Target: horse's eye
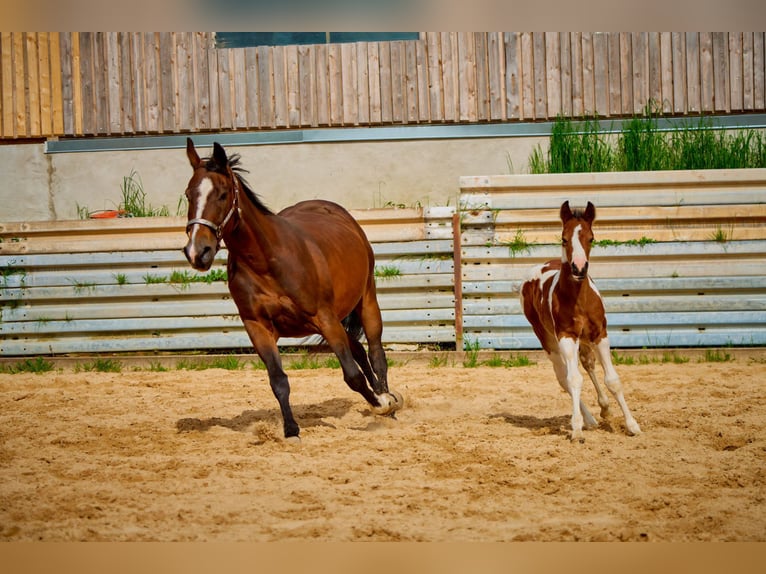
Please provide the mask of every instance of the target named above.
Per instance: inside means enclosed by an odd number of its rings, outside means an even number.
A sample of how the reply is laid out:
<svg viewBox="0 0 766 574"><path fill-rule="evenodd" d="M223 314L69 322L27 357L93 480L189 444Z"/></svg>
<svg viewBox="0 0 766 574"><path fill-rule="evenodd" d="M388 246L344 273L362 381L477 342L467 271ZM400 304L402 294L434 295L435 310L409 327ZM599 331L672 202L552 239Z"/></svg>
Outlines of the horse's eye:
<svg viewBox="0 0 766 574"><path fill-rule="evenodd" d="M221 193L219 196L218 200L221 201L225 200L227 198L228 194L228 192L224 190Z"/></svg>

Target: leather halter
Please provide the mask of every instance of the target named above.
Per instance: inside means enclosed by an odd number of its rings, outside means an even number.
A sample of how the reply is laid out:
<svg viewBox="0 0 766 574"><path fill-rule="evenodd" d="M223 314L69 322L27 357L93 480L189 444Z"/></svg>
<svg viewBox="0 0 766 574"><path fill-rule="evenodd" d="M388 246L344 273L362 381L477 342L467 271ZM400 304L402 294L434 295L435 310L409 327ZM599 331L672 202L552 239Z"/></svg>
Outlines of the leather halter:
<svg viewBox="0 0 766 574"><path fill-rule="evenodd" d="M203 218L195 218L187 221L186 232L188 235L192 226L196 224L202 225L208 227L214 234L219 244L222 237L224 227L225 227L236 211L239 216L241 216L241 211L239 207L239 183L236 175L232 174L232 178L234 183L234 198L231 207L221 223L218 225L211 221Z"/></svg>

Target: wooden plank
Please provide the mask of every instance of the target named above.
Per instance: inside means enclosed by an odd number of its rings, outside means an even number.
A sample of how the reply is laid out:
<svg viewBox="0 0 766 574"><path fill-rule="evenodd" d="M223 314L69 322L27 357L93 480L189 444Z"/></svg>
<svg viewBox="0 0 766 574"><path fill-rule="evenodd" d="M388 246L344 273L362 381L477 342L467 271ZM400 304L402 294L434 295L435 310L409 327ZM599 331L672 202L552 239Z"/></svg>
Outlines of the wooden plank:
<svg viewBox="0 0 766 574"><path fill-rule="evenodd" d="M300 76L298 56L298 46L292 46L285 47L285 53L287 80L287 123L288 127L298 127L302 125L301 114L301 92L300 87L301 83Z"/></svg>
<svg viewBox="0 0 766 574"><path fill-rule="evenodd" d="M79 34L79 72L81 97L75 100L75 104L80 111L81 119L81 130L77 133L90 134L97 133L96 116L96 104L94 70L94 42L93 38L94 34L89 32L84 32Z"/></svg>
<svg viewBox="0 0 766 574"><path fill-rule="evenodd" d="M219 92L220 126L223 128L234 128L233 107L234 103L233 98L231 61L231 49L218 50L218 57L217 61L219 84Z"/></svg>
<svg viewBox="0 0 766 574"><path fill-rule="evenodd" d="M621 106L623 114L635 113L634 105L633 82L633 74L632 33L620 33L620 58L621 80L621 97L622 99Z"/></svg>
<svg viewBox="0 0 766 574"><path fill-rule="evenodd" d="M141 81L145 104L145 130L150 133L156 133L162 130L162 107L160 65L160 48L159 33L146 33L143 38L143 51L144 59L143 70L138 71Z"/></svg>
<svg viewBox="0 0 766 574"><path fill-rule="evenodd" d="M379 51L380 80L381 102L381 122L386 123L393 121L393 82L391 66L391 47L389 42L381 42L378 47Z"/></svg>
<svg viewBox="0 0 766 574"><path fill-rule="evenodd" d="M731 111L730 88L729 46L728 37L728 33L722 32L711 33L712 37L713 84L713 109L717 111Z"/></svg>
<svg viewBox="0 0 766 574"><path fill-rule="evenodd" d="M663 69L661 37L660 33L654 32L647 33L648 39L648 78L649 82L648 91L648 101L653 102L655 109L659 110L663 109L664 104L663 99L663 88L662 84L663 80Z"/></svg>
<svg viewBox="0 0 766 574"><path fill-rule="evenodd" d="M632 77L633 106L632 112L637 115L644 113L649 100L650 77L649 76L649 56L648 49L647 34L643 32L635 32L631 34L631 55Z"/></svg>
<svg viewBox="0 0 766 574"><path fill-rule="evenodd" d="M288 127L289 123L287 115L287 76L285 46L274 46L270 48L272 70L273 86L274 127Z"/></svg>
<svg viewBox="0 0 766 574"><path fill-rule="evenodd" d="M609 81L609 95L610 115L622 115L622 83L621 79L622 73L621 67L620 44L620 38L619 33L613 32L608 34Z"/></svg>
<svg viewBox="0 0 766 574"><path fill-rule="evenodd" d="M11 138L15 137L16 133L15 129L16 125L14 115L14 82L19 78L14 72L13 39L13 33L9 32L0 32L0 69L2 69L2 133L3 137Z"/></svg>
<svg viewBox="0 0 766 574"><path fill-rule="evenodd" d="M476 81L476 91L477 121L489 120L491 116L490 110L489 91L489 67L488 40L486 32L477 32L473 34L475 59Z"/></svg>
<svg viewBox="0 0 766 574"><path fill-rule="evenodd" d="M106 106L106 125L107 133L113 134L121 133L124 129L122 113L121 85L122 81L121 68L121 47L119 43L117 33L105 33L104 38L105 60L106 67L105 72L106 87L107 93L105 100Z"/></svg>
<svg viewBox="0 0 766 574"><path fill-rule="evenodd" d="M766 56L765 45L766 33L762 32L755 32L753 36L753 86L754 96L753 94L754 106L757 109L763 109L766 105Z"/></svg>
<svg viewBox="0 0 766 574"><path fill-rule="evenodd" d="M425 46L428 71L428 86L429 104L432 119L441 120L445 118L444 105L443 86L444 80L441 62L441 50L440 33L428 32L426 35Z"/></svg>
<svg viewBox="0 0 766 574"><path fill-rule="evenodd" d="M546 63L545 46L545 33L541 32L535 32L532 37L532 43L534 67L534 86L535 118L540 119L548 118L546 97L547 91L546 72L545 61Z"/></svg>
<svg viewBox="0 0 766 574"><path fill-rule="evenodd" d="M706 112L711 112L715 110L715 85L713 47L713 37L712 33L704 32L699 33L700 49L700 93L701 111Z"/></svg>
<svg viewBox="0 0 766 574"><path fill-rule="evenodd" d="M404 93L405 123L416 123L420 121L419 100L418 75L418 68L416 42L408 41L404 43Z"/></svg>
<svg viewBox="0 0 766 574"><path fill-rule="evenodd" d="M572 50L571 33L562 31L559 35L559 43L561 54L560 62L561 68L561 112L564 117L572 117ZM603 74L607 70L602 67L598 76L600 78L604 78Z"/></svg>
<svg viewBox="0 0 766 574"><path fill-rule="evenodd" d="M120 131L123 133L134 133L137 131L136 127L134 103L134 93L132 75L132 48L131 41L132 34L120 32L117 35L117 42L120 56L119 60L120 78L119 80L120 90L119 94L121 127Z"/></svg>
<svg viewBox="0 0 766 574"><path fill-rule="evenodd" d="M315 67L316 63L315 56L315 49L310 45L302 45L298 47L298 58L300 90L300 117L302 126L314 126L318 125L316 121L316 97L317 89Z"/></svg>
<svg viewBox="0 0 766 574"><path fill-rule="evenodd" d="M687 93L688 111L694 113L699 113L703 110L701 70L700 65L700 35L696 32L686 32L686 54L687 76Z"/></svg>
<svg viewBox="0 0 766 574"><path fill-rule="evenodd" d="M230 56L230 70L231 96L233 115L232 117L234 129L247 128L247 86L245 76L245 52L241 49L232 49ZM265 99L269 102L273 115L273 94L269 90L265 90ZM273 70L271 66L271 62L267 60L268 62L267 67L269 79L273 76ZM259 85L262 79L260 67L259 69ZM266 50L270 57L270 50L266 47ZM271 84L263 84L264 88ZM259 103L263 104L263 97Z"/></svg>
<svg viewBox="0 0 766 574"><path fill-rule="evenodd" d="M341 125L344 119L343 102L342 51L340 44L331 44L327 46L328 62L329 100L329 107L330 115L329 120L331 125Z"/></svg>
<svg viewBox="0 0 766 574"><path fill-rule="evenodd" d="M521 54L522 60L521 64L522 76L522 107L524 119L537 119L536 108L535 81L535 56L533 46L533 38L531 33L522 33L521 38Z"/></svg>
<svg viewBox="0 0 766 574"><path fill-rule="evenodd" d="M572 63L572 96L572 114L576 117L581 117L585 114L584 91L584 68L582 34L581 32L572 32L570 43Z"/></svg>
<svg viewBox="0 0 766 574"><path fill-rule="evenodd" d="M674 31L671 35L673 76L673 112L678 113L686 113L690 110L688 97L687 74L686 51L686 38L684 33Z"/></svg>
<svg viewBox="0 0 766 574"><path fill-rule="evenodd" d="M258 70L258 55L256 47L248 47L243 49L245 60L245 65L244 78L246 86L245 106L246 108L246 121L249 128L256 128L260 127L260 117L259 88L258 81L259 77Z"/></svg>
<svg viewBox="0 0 766 574"><path fill-rule="evenodd" d="M25 42L25 76L27 88L28 106L28 116L26 121L27 127L27 135L33 136L37 136L41 135L41 122L40 81L38 53L38 34L33 32L24 32Z"/></svg>
<svg viewBox="0 0 766 574"><path fill-rule="evenodd" d="M327 45L316 45L316 119L317 125L330 125L330 86L328 53L328 49Z"/></svg>
<svg viewBox="0 0 766 574"><path fill-rule="evenodd" d="M429 122L431 119L429 96L429 79L426 50L426 46L424 40L418 40L414 42L416 54L417 85L418 95L418 120L421 122Z"/></svg>
<svg viewBox="0 0 766 574"><path fill-rule="evenodd" d="M14 85L13 99L14 105L14 135L17 137L24 137L29 135L26 118L28 113L25 94L26 86L25 80L26 76L24 63L25 43L24 33L17 32L13 34L12 38L13 44L13 71L15 80Z"/></svg>
<svg viewBox="0 0 766 574"><path fill-rule="evenodd" d="M382 97L381 78L382 72L380 58L380 45L376 42L372 42L368 44L368 59L367 63L368 69L367 75L369 82L369 121L373 124L380 124L382 121Z"/></svg>
<svg viewBox="0 0 766 574"><path fill-rule="evenodd" d="M208 54L209 50L207 36L205 33L197 32L192 34L193 44L193 57L196 110L197 124L195 128L201 131L204 131L211 128L211 121L210 108L211 108L209 59Z"/></svg>
<svg viewBox="0 0 766 574"><path fill-rule="evenodd" d="M522 88L521 84L522 80L521 38L518 32L504 32L505 58L505 74L506 84L505 88L506 98L506 115L508 119L523 119L522 94Z"/></svg>
<svg viewBox="0 0 766 574"><path fill-rule="evenodd" d="M391 120L395 123L406 123L406 118L405 108L406 102L405 79L406 73L405 50L404 43L400 41L390 42L390 58L392 101L392 115Z"/></svg>
<svg viewBox="0 0 766 574"><path fill-rule="evenodd" d="M196 114L197 107L195 70L194 61L194 44L192 32L181 32L175 34L176 39L177 71L177 92L178 96L177 107L177 122L180 130L187 131L197 131L199 123Z"/></svg>
<svg viewBox="0 0 766 574"><path fill-rule="evenodd" d="M93 37L94 43L93 59L94 73L95 108L96 134L109 134L109 82L107 58L107 33L101 32L96 32Z"/></svg>
<svg viewBox="0 0 766 574"><path fill-rule="evenodd" d="M159 67L158 67L160 83L159 89L160 103L160 130L168 132L176 131L177 130L175 113L176 103L175 95L177 90L175 73L176 61L176 54L173 34L168 32L159 32Z"/></svg>
<svg viewBox="0 0 766 574"><path fill-rule="evenodd" d="M40 88L39 100L40 102L40 134L47 136L53 133L52 118L53 113L52 106L52 98L50 48L50 33L38 33L38 68Z"/></svg>
<svg viewBox="0 0 766 574"><path fill-rule="evenodd" d="M729 98L730 104L729 109L732 111L740 111L744 109L744 47L743 34L740 32L730 32L728 35L728 45L723 48L728 51L729 67Z"/></svg>
<svg viewBox="0 0 766 574"><path fill-rule="evenodd" d="M595 82L594 59L592 35L590 32L583 32L581 37L583 70L583 77L582 90L584 114L588 116L593 116L597 113L595 99Z"/></svg>
<svg viewBox="0 0 766 574"><path fill-rule="evenodd" d="M659 68L661 87L661 103L663 113L669 114L673 112L675 108L674 101L674 69L673 34L668 32L664 32L660 34L660 57Z"/></svg>
<svg viewBox="0 0 766 574"><path fill-rule="evenodd" d="M754 47L753 32L743 32L742 38L742 109L749 111L754 109L754 55L753 53Z"/></svg>
<svg viewBox="0 0 766 574"><path fill-rule="evenodd" d="M340 54L339 68L340 72L338 77L340 90L339 94L341 106L341 113L338 119L344 125L358 125L358 72L356 44L350 43L345 43L340 45L339 56Z"/></svg>
<svg viewBox="0 0 766 574"><path fill-rule="evenodd" d="M609 116L609 74L608 51L608 36L603 33L594 33L592 40L593 42L595 90L595 113L599 116Z"/></svg>
<svg viewBox="0 0 766 574"><path fill-rule="evenodd" d="M459 59L457 33L441 33L441 49L444 83L444 117L445 121L459 122L460 99L459 80Z"/></svg>
<svg viewBox="0 0 766 574"><path fill-rule="evenodd" d="M562 110L561 50L559 32L544 32L545 52L545 59L544 63L546 74L546 80L545 85L546 89L547 109L546 113L547 117L556 117L560 115Z"/></svg>
<svg viewBox="0 0 766 574"><path fill-rule="evenodd" d="M209 106L209 127L214 130L221 127L220 83L218 65L219 60L217 49L207 49L207 64L208 74L207 78L208 84Z"/></svg>
<svg viewBox="0 0 766 574"><path fill-rule="evenodd" d="M62 67L61 40L62 33L57 32L53 32L49 34L50 38L49 43L50 65L51 97L52 119L51 133L55 135L64 135L64 105Z"/></svg>

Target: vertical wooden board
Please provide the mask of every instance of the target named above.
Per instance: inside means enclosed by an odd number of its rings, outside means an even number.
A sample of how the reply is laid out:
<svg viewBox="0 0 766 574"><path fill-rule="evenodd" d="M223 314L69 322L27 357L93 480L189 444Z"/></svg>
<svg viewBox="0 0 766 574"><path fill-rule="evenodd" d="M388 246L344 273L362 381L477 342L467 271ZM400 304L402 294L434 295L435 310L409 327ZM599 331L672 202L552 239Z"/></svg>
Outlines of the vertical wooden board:
<svg viewBox="0 0 766 574"><path fill-rule="evenodd" d="M621 78L622 114L629 114L634 113L634 108L633 103L634 99L633 90L633 67L632 44L632 33L620 33L620 56Z"/></svg>
<svg viewBox="0 0 766 574"><path fill-rule="evenodd" d="M328 70L330 105L330 125L341 125L343 121L343 101L342 52L340 44L331 44L327 46L328 60Z"/></svg>
<svg viewBox="0 0 766 574"><path fill-rule="evenodd" d="M120 54L120 106L121 104L122 133L136 133L136 129L134 115L135 104L134 103L134 92L132 80L132 66L131 62L132 58L131 33L119 32L117 35Z"/></svg>
<svg viewBox="0 0 766 574"><path fill-rule="evenodd" d="M685 34L681 32L674 32L671 34L672 56L673 92L673 112L678 113L687 113L689 110L689 104L687 88L686 38Z"/></svg>
<svg viewBox="0 0 766 574"><path fill-rule="evenodd" d="M52 123L51 77L50 44L50 33L38 33L38 65L40 84L40 127L41 135L48 136L53 134Z"/></svg>
<svg viewBox="0 0 766 574"><path fill-rule="evenodd" d="M272 49L268 46L259 46L255 49L258 55L258 101L261 127L276 127L276 116L274 108L274 82L272 58Z"/></svg>
<svg viewBox="0 0 766 574"><path fill-rule="evenodd" d="M609 78L609 90L610 98L609 103L611 115L622 115L622 76L621 63L620 34L616 32L608 33Z"/></svg>
<svg viewBox="0 0 766 574"><path fill-rule="evenodd" d="M457 69L458 58L457 53L457 42L456 33L446 32L440 33L443 86L444 116L444 121L458 121L459 113L458 72Z"/></svg>
<svg viewBox="0 0 766 574"><path fill-rule="evenodd" d="M71 44L72 62L72 89L74 132L79 135L83 133L82 103L82 78L80 72L81 67L80 42L80 34L73 31Z"/></svg>
<svg viewBox="0 0 766 574"><path fill-rule="evenodd" d="M521 37L522 63L522 106L525 119L537 119L536 109L535 86L535 56L533 46L533 37L532 33L524 32Z"/></svg>
<svg viewBox="0 0 766 574"><path fill-rule="evenodd" d="M258 79L258 55L256 47L244 47L245 67L246 101L246 119L248 128L256 129L260 127L259 90Z"/></svg>
<svg viewBox="0 0 766 574"><path fill-rule="evenodd" d="M729 47L728 34L724 32L713 32L712 37L713 73L714 95L713 103L715 111L731 111L730 84Z"/></svg>
<svg viewBox="0 0 766 574"><path fill-rule="evenodd" d="M356 43L357 91L356 98L357 114L356 123L362 125L369 125L370 121L370 89L369 66L369 45L365 42Z"/></svg>
<svg viewBox="0 0 766 574"><path fill-rule="evenodd" d="M477 32L473 34L474 38L474 45L476 68L476 92L477 114L477 120L490 120L489 81L488 49L487 32Z"/></svg>
<svg viewBox="0 0 766 574"><path fill-rule="evenodd" d="M441 49L440 34L431 32L426 33L425 47L427 56L428 72L429 103L431 115L431 119L440 121L444 119L443 80L443 76L441 64Z"/></svg>
<svg viewBox="0 0 766 574"><path fill-rule="evenodd" d="M196 99L196 106L197 128L204 131L210 128L210 91L208 57L208 52L210 49L207 34L202 32L196 32L193 36L193 55Z"/></svg>
<svg viewBox="0 0 766 574"><path fill-rule="evenodd" d="M594 61L592 33L583 31L581 40L582 44L583 78L582 82L583 104L585 115L592 116L596 114L595 95L595 80Z"/></svg>
<svg viewBox="0 0 766 574"><path fill-rule="evenodd" d="M381 121L385 123L390 123L393 119L393 85L391 65L391 42L381 42L379 46L380 80L381 102Z"/></svg>
<svg viewBox="0 0 766 574"><path fill-rule="evenodd" d="M274 108L274 126L280 128L289 127L288 110L287 70L286 51L285 46L273 46L270 51L272 56L273 78Z"/></svg>
<svg viewBox="0 0 766 574"><path fill-rule="evenodd" d="M287 78L287 123L288 127L297 127L301 125L300 102L300 81L298 57L298 45L285 46L285 55Z"/></svg>
<svg viewBox="0 0 766 574"><path fill-rule="evenodd" d="M208 82L209 100L209 129L219 129L221 126L221 114L220 91L219 71L218 66L219 59L218 54L218 49L214 48L210 48L207 52Z"/></svg>
<svg viewBox="0 0 766 574"><path fill-rule="evenodd" d="M754 109L754 92L753 45L753 32L744 32L742 35L742 94L743 98L742 105L743 109L749 111Z"/></svg>
<svg viewBox="0 0 766 574"><path fill-rule="evenodd" d="M230 49L218 49L217 54L219 111L220 117L220 128L233 128L232 91L230 77Z"/></svg>
<svg viewBox="0 0 766 574"><path fill-rule="evenodd" d="M2 81L1 85L2 93L2 98L0 102L2 105L2 132L3 137L11 138L15 137L15 121L13 112L14 106L14 82L15 76L13 66L13 32L0 32L0 69L2 69Z"/></svg>
<svg viewBox="0 0 766 574"><path fill-rule="evenodd" d="M545 51L545 32L534 32L532 40L534 72L535 117L538 119L544 119L548 117L547 112L547 104L546 99L547 95L546 68L545 64L546 60Z"/></svg>
<svg viewBox="0 0 766 574"><path fill-rule="evenodd" d="M508 119L523 119L521 79L522 73L521 64L521 38L519 33L515 32L504 32L505 61L505 72L506 114Z"/></svg>
<svg viewBox="0 0 766 574"><path fill-rule="evenodd" d="M631 44L633 75L633 113L637 115L642 114L646 108L649 98L649 85L650 81L649 74L648 49L647 34L643 32L635 32L631 34Z"/></svg>
<svg viewBox="0 0 766 574"><path fill-rule="evenodd" d="M405 51L403 42L399 41L390 42L391 54L391 75L392 97L392 121L396 123L406 122L406 114L404 113L405 99L405 88L404 84L405 78Z"/></svg>
<svg viewBox="0 0 766 574"><path fill-rule="evenodd" d="M418 93L417 52L415 46L415 42L407 41L404 44L404 97L405 121L408 123L417 123L419 120L419 111L418 106L419 102Z"/></svg>
<svg viewBox="0 0 766 574"><path fill-rule="evenodd" d="M766 32L754 32L753 39L753 94L754 108L762 111L766 106Z"/></svg>
<svg viewBox="0 0 766 574"><path fill-rule="evenodd" d="M561 114L565 117L572 117L572 54L571 33L562 31L559 35L559 42L561 54L560 58L561 68Z"/></svg>
<svg viewBox="0 0 766 574"><path fill-rule="evenodd" d="M423 122L427 122L431 120L431 116L429 108L429 81L425 40L416 40L414 44L416 52L417 74L418 102L419 121Z"/></svg>
<svg viewBox="0 0 766 574"><path fill-rule="evenodd" d="M503 42L503 34L499 32L489 32L488 37L489 88L490 116L490 120L503 120L507 119L505 112L506 108L505 103L505 67L504 58L505 54Z"/></svg>
<svg viewBox="0 0 766 574"><path fill-rule="evenodd" d="M107 34L103 32L99 32L94 34L94 83L96 110L96 133L101 134L109 133L109 83L107 57Z"/></svg>
<svg viewBox="0 0 766 574"><path fill-rule="evenodd" d="M77 132L89 135L96 133L96 114L95 91L93 73L94 46L93 45L93 33L89 32L83 32L79 34L79 62L80 60L79 72L81 91L81 98L75 100L75 105L81 110L81 129Z"/></svg>
<svg viewBox="0 0 766 574"><path fill-rule="evenodd" d="M340 45L340 65L341 107L342 113L340 117L342 125L358 125L358 101L357 97L358 75L358 71L356 57L356 44L352 43L345 43Z"/></svg>
<svg viewBox="0 0 766 574"><path fill-rule="evenodd" d="M570 40L570 45L572 61L572 115L579 118L585 114L584 91L584 69L582 32L572 32Z"/></svg>
<svg viewBox="0 0 766 574"><path fill-rule="evenodd" d="M161 87L162 78L160 72L160 40L159 33L145 33L143 54L145 59L142 74L141 74L145 98L146 131L150 133L160 132L162 128Z"/></svg>
<svg viewBox="0 0 766 574"><path fill-rule="evenodd" d="M298 69L300 88L300 120L302 126L316 126L316 96L315 52L314 48L310 45L300 45L298 48Z"/></svg>
<svg viewBox="0 0 766 574"><path fill-rule="evenodd" d="M146 124L146 106L147 108L145 86L147 59L144 50L144 33L140 32L131 33L130 44L131 42L131 60L130 69L132 92L132 100L134 108L133 115L133 122L135 131L143 133L147 131Z"/></svg>
<svg viewBox="0 0 766 574"><path fill-rule="evenodd" d="M40 85L38 53L38 44L37 33L31 32L24 33L25 39L25 76L27 87L27 97L28 101L27 108L27 135L32 136L41 136L40 96Z"/></svg>
<svg viewBox="0 0 766 574"><path fill-rule="evenodd" d="M713 55L713 38L712 33L706 32L699 33L700 43L700 91L701 111L706 112L712 112L715 108L715 85Z"/></svg>
<svg viewBox="0 0 766 574"><path fill-rule="evenodd" d="M700 34L696 32L686 32L686 54L687 76L687 92L688 112L698 113L703 110L702 103L702 86L700 64Z"/></svg>
<svg viewBox="0 0 766 574"><path fill-rule="evenodd" d="M673 56L673 47L672 34L668 32L660 33L660 64L661 86L661 100L663 113L669 114L674 111L674 90L673 79L674 75Z"/></svg>
<svg viewBox="0 0 766 574"><path fill-rule="evenodd" d="M599 116L609 116L609 74L608 51L608 38L604 33L598 32L592 35L593 42L595 90L595 111Z"/></svg>
<svg viewBox="0 0 766 574"><path fill-rule="evenodd" d="M176 57L174 45L174 37L171 33L165 32L160 32L160 53L159 64L161 121L160 130L166 132L177 131L175 114L176 102L175 98L176 88L175 68L176 62Z"/></svg>
<svg viewBox="0 0 766 574"><path fill-rule="evenodd" d="M473 33L460 32L458 35L458 57L459 65L458 70L459 74L458 78L459 96L459 120L473 122L477 120L477 90L476 67L476 54Z"/></svg>
<svg viewBox="0 0 766 574"><path fill-rule="evenodd" d="M369 95L369 120L371 124L378 124L382 122L381 82L380 47L377 42L372 42L368 44L367 52L368 54L368 67Z"/></svg>
<svg viewBox="0 0 766 574"><path fill-rule="evenodd" d="M196 109L197 105L195 88L196 80L194 74L195 70L193 58L193 32L178 32L176 36L177 70L178 86L178 124L180 129L186 131L195 131L199 128L196 116Z"/></svg>
<svg viewBox="0 0 766 574"><path fill-rule="evenodd" d="M232 97L233 121L235 129L247 128L247 113L246 109L247 101L247 87L245 77L245 54L244 49L240 48L231 49L231 61L230 78L232 86ZM270 71L270 74L274 72Z"/></svg>
<svg viewBox="0 0 766 574"><path fill-rule="evenodd" d="M58 32L52 32L50 36L49 48L50 54L51 76L51 95L52 117L52 133L55 135L64 135L64 122L62 60L61 41L62 34Z"/></svg>
<svg viewBox="0 0 766 574"><path fill-rule="evenodd" d="M316 45L316 92L317 96L316 107L317 112L316 119L318 125L330 125L330 110L329 61L327 45Z"/></svg>
<svg viewBox="0 0 766 574"><path fill-rule="evenodd" d="M120 134L123 130L121 92L121 47L118 41L119 40L116 32L109 32L104 34L104 42L106 66L106 87L108 94L106 99L107 107L107 129L109 134Z"/></svg>
<svg viewBox="0 0 766 574"><path fill-rule="evenodd" d="M647 34L648 38L648 76L649 80L648 93L648 98L652 101L655 108L661 110L663 105L662 84L662 74L661 45L660 34L656 32L651 32Z"/></svg>
<svg viewBox="0 0 766 574"><path fill-rule="evenodd" d="M561 54L559 32L544 32L545 52L546 86L547 109L546 113L547 117L554 118L561 114L562 106L561 102L562 98L561 91Z"/></svg>
<svg viewBox="0 0 766 574"><path fill-rule="evenodd" d="M743 36L742 32L728 32L728 46L727 46L729 57L729 73L730 87L729 91L730 97L730 107L731 111L740 111L744 109L743 100L744 73Z"/></svg>

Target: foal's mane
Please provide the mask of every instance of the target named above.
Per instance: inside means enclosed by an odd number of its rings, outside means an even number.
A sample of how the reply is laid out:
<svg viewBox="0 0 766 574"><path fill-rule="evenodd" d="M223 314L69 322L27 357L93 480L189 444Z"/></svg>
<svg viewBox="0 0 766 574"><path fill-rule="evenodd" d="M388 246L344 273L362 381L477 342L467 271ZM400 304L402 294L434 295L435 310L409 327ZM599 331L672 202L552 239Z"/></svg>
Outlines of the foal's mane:
<svg viewBox="0 0 766 574"><path fill-rule="evenodd" d="M240 154L233 154L228 157L228 166L233 172L246 196L255 207L262 212L268 214L273 214L274 212L264 204L260 198L252 189L242 174L250 172L240 165L241 159ZM221 166L212 156L205 158L205 168L210 171L225 175L226 173L225 166Z"/></svg>
<svg viewBox="0 0 766 574"><path fill-rule="evenodd" d="M572 214L574 218L582 220L585 212L585 208L579 207L572 209Z"/></svg>

